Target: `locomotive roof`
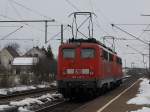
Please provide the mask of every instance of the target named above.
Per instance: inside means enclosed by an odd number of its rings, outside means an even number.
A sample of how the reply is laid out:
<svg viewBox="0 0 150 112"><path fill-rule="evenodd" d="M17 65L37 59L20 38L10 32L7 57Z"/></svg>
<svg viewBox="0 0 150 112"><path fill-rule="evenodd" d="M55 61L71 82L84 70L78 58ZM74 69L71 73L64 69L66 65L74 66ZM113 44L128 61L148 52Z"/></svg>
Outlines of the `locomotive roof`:
<svg viewBox="0 0 150 112"><path fill-rule="evenodd" d="M82 39L83 38L79 39L71 38L71 40L70 38L68 42L71 43L94 43L99 45L114 53L116 54L116 52L115 52L110 48L106 46L102 43L94 38Z"/></svg>

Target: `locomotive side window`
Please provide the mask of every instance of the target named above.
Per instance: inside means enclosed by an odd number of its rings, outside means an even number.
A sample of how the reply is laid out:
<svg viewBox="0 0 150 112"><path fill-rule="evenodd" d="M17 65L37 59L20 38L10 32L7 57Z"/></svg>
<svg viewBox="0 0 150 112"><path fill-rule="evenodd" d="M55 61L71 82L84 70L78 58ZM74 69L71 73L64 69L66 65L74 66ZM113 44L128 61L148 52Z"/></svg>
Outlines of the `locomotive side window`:
<svg viewBox="0 0 150 112"><path fill-rule="evenodd" d="M103 58L106 60L108 60L108 52L104 50L103 51Z"/></svg>
<svg viewBox="0 0 150 112"><path fill-rule="evenodd" d="M117 57L117 63L121 65L122 65L122 61L121 58Z"/></svg>
<svg viewBox="0 0 150 112"><path fill-rule="evenodd" d="M81 49L81 57L84 58L94 58L95 50L91 48L83 48L85 49Z"/></svg>
<svg viewBox="0 0 150 112"><path fill-rule="evenodd" d="M110 52L109 55L109 61L113 61L113 56Z"/></svg>
<svg viewBox="0 0 150 112"><path fill-rule="evenodd" d="M75 58L75 49L73 48L64 48L63 51L63 57L66 58Z"/></svg>

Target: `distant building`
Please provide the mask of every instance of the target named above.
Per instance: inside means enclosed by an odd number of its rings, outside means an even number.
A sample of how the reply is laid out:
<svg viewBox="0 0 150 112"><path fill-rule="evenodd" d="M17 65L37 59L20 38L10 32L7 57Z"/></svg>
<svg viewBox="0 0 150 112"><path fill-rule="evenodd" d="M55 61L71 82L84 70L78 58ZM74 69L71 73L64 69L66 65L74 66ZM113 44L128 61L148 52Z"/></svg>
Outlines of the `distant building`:
<svg viewBox="0 0 150 112"><path fill-rule="evenodd" d="M33 73L33 68L38 62L39 61L37 57L18 57L14 58L14 59L12 63L12 69L14 74L26 74Z"/></svg>
<svg viewBox="0 0 150 112"><path fill-rule="evenodd" d="M19 56L18 52L14 49L11 47L6 47L5 49L4 47L0 53L0 65L4 67L6 70L10 71L11 69L11 64L14 58Z"/></svg>
<svg viewBox="0 0 150 112"><path fill-rule="evenodd" d="M45 49L41 49L38 47L33 47L33 48L26 52L24 56L31 57L39 57L41 59L42 58L46 58L46 50Z"/></svg>

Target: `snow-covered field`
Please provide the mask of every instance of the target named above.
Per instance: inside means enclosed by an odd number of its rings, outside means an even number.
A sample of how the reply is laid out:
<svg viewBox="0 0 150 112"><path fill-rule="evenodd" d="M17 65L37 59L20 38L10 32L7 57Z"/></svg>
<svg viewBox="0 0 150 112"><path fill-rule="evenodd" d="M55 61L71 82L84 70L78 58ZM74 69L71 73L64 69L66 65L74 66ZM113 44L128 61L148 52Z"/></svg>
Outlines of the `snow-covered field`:
<svg viewBox="0 0 150 112"><path fill-rule="evenodd" d="M62 95L58 93L48 94L50 93L46 94L36 98L28 98L18 101L12 101L7 105L0 105L0 111L13 107L18 107L18 111L21 112L31 112L28 110L31 106L36 105L41 105L47 102L56 101L54 100L62 98Z"/></svg>
<svg viewBox="0 0 150 112"><path fill-rule="evenodd" d="M45 84L41 85L43 84L37 85L33 85L29 86L23 85L15 87L9 88L4 88L0 89L0 95L4 95L11 94L11 93L24 91L31 90L39 88L43 88L56 87L56 81L55 81L50 84Z"/></svg>
<svg viewBox="0 0 150 112"><path fill-rule="evenodd" d="M136 97L133 98L128 101L127 104L143 105L145 105L149 106L150 104L150 87L149 80L145 78L143 78L139 80L142 80L142 83L141 81L140 86L137 94ZM133 112L150 112L150 108L148 107L142 107L144 108L134 111L130 111Z"/></svg>

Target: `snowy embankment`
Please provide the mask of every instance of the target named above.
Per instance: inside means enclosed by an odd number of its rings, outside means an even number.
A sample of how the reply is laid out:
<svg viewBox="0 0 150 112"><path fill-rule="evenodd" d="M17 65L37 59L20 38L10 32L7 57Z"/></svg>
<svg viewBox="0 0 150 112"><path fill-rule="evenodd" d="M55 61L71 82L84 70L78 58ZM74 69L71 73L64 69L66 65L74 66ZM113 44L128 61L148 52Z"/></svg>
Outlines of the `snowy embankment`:
<svg viewBox="0 0 150 112"><path fill-rule="evenodd" d="M0 95L5 95L13 93L18 92L24 91L37 89L41 88L45 88L56 87L57 85L56 86L56 81L55 81L50 84L46 84L40 85L42 84L38 85L33 85L29 86L23 85L15 87L9 88L4 88L0 89Z"/></svg>
<svg viewBox="0 0 150 112"><path fill-rule="evenodd" d="M62 97L62 95L58 93L52 93L54 94L49 94L43 95L39 97L35 98L28 98L18 101L12 101L8 104L10 105L0 105L0 111L14 107L16 107L19 112L31 112L27 109L30 109L31 106L37 105L41 105L47 103L45 102L50 102L54 101L58 99L61 99Z"/></svg>
<svg viewBox="0 0 150 112"><path fill-rule="evenodd" d="M136 97L133 98L128 101L127 104L143 105L148 105L149 107L150 103L150 87L149 80L145 78L139 80L143 80L142 81L140 84L140 86L137 94ZM142 107L144 108L134 111L130 111L133 112L150 112L150 108L148 107Z"/></svg>

